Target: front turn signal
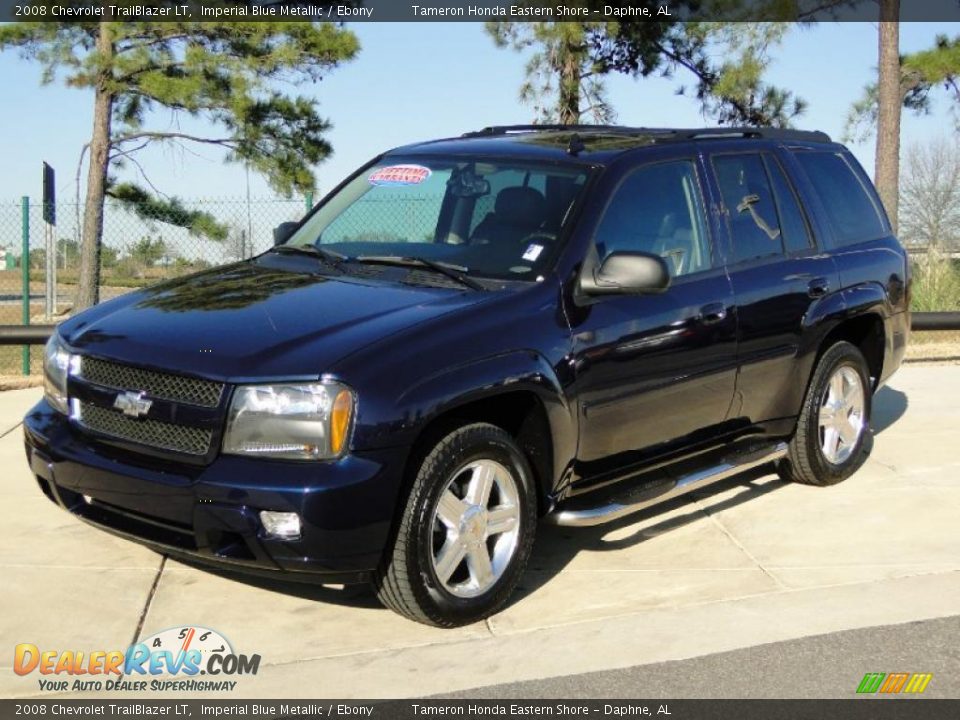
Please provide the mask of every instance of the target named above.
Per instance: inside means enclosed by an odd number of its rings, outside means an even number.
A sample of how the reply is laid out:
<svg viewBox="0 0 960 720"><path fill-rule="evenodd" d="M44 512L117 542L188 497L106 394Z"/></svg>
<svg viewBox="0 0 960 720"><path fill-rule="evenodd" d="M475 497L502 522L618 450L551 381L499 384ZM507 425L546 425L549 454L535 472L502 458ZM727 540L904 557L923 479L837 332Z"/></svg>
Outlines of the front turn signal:
<svg viewBox="0 0 960 720"><path fill-rule="evenodd" d="M353 402L352 394L348 390L343 390L337 394L334 401L331 414L331 432L330 439L331 449L334 455L340 455L343 451L352 418Z"/></svg>

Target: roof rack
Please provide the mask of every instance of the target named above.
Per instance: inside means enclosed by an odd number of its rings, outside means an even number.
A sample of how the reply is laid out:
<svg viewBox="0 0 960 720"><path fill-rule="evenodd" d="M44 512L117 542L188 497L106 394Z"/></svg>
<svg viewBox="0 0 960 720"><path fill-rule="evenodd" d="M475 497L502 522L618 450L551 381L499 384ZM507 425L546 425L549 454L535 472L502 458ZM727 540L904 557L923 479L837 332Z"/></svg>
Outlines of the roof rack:
<svg viewBox="0 0 960 720"><path fill-rule="evenodd" d="M692 140L699 139L748 138L768 139L781 141L812 142L828 143L832 141L829 135L821 131L809 131L767 127L742 127L721 127L694 129L679 129L674 131L679 139Z"/></svg>
<svg viewBox="0 0 960 720"><path fill-rule="evenodd" d="M621 134L637 134L668 133L673 131L664 129L641 128L611 125L577 124L520 124L516 125L488 126L479 130L464 133L462 137L474 137L504 135L512 133L533 132L581 132L585 133L594 132Z"/></svg>
<svg viewBox="0 0 960 720"><path fill-rule="evenodd" d="M658 141L668 141L737 138L751 138L798 142L831 142L829 135L820 131L806 131L766 127L723 127L684 129L631 127L614 125L542 124L490 126L477 131L465 133L462 137L486 137L527 132L574 132L582 134L597 133L631 135L659 135Z"/></svg>

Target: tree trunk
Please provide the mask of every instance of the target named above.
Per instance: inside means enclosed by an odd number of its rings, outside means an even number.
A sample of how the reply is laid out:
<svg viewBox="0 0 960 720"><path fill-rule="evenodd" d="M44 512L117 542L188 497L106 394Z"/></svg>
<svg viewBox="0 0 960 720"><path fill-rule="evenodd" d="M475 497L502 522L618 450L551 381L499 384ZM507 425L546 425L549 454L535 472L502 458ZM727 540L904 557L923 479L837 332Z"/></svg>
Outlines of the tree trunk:
<svg viewBox="0 0 960 720"><path fill-rule="evenodd" d="M104 207L109 160L112 113L114 98L113 90L110 84L112 74L111 70L114 50L112 30L109 23L100 22L96 44L100 65L100 76L95 88L94 117L92 135L89 145L90 155L80 258L80 270L77 294L74 304L74 311L85 309L99 302L100 267L100 249L103 229Z"/></svg>
<svg viewBox="0 0 960 720"><path fill-rule="evenodd" d="M565 41L562 45L562 56L560 60L560 74L558 104L558 119L561 124L578 124L580 120L580 94L581 70L577 48L570 43Z"/></svg>
<svg viewBox="0 0 960 720"><path fill-rule="evenodd" d="M902 104L900 59L899 54L899 0L880 0L878 107L875 168L875 184L886 209L894 232L897 233L898 223L900 129Z"/></svg>

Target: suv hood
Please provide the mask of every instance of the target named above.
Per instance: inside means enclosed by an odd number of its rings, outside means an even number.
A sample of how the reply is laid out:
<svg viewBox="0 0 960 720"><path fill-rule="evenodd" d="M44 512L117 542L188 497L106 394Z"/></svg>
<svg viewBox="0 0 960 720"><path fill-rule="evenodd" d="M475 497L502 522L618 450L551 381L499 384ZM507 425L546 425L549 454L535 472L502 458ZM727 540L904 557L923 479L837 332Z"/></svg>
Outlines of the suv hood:
<svg viewBox="0 0 960 720"><path fill-rule="evenodd" d="M125 295L87 310L62 324L59 331L67 343L78 352L128 363L232 382L256 380L316 378L337 361L370 343L414 325L477 303L500 293L463 291L374 282L351 276L337 277L289 271L251 261L199 273Z"/></svg>

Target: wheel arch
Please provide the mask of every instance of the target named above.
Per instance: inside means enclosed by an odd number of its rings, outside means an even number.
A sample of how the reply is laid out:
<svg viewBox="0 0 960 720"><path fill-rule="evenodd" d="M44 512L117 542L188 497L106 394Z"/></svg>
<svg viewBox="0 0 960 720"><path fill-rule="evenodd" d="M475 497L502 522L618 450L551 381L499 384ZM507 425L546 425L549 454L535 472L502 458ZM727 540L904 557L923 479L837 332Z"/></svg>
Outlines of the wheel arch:
<svg viewBox="0 0 960 720"><path fill-rule="evenodd" d="M541 398L531 390L511 390L468 400L439 413L423 426L411 449L404 478L411 478L423 458L441 438L458 427L474 423L489 423L505 431L515 440L531 466L537 491L538 514L544 514L549 507L549 498L553 485L555 459L554 454L554 441L546 408Z"/></svg>
<svg viewBox="0 0 960 720"><path fill-rule="evenodd" d="M446 368L442 373L424 378L400 397L399 406L410 409L410 416L417 417L418 421L407 441L411 448L416 448L442 429L458 422L488 422L502 428L515 438L539 438L547 452L532 454L525 448L538 479L538 486L544 496L551 493L575 455L577 437L576 416L564 392L561 382L550 363L540 354L530 351L517 351L489 357L462 366ZM415 460L411 451L410 462Z"/></svg>
<svg viewBox="0 0 960 720"><path fill-rule="evenodd" d="M820 344L813 366L815 368L824 352L839 341L846 341L858 348L866 360L872 385L875 390L882 375L886 345L886 332L884 319L879 311L868 309L843 319L827 332Z"/></svg>
<svg viewBox="0 0 960 720"><path fill-rule="evenodd" d="M805 349L801 354L809 359L804 371L808 386L818 363L829 347L841 340L849 342L857 347L866 359L874 391L883 375L885 359L888 352L888 319L894 311L884 288L881 284L872 282L854 285L826 297L814 305L804 319L807 338Z"/></svg>

